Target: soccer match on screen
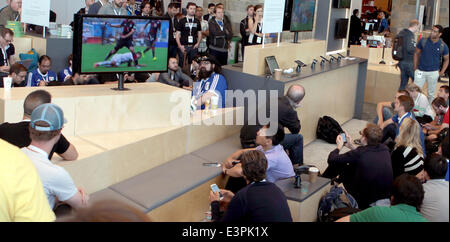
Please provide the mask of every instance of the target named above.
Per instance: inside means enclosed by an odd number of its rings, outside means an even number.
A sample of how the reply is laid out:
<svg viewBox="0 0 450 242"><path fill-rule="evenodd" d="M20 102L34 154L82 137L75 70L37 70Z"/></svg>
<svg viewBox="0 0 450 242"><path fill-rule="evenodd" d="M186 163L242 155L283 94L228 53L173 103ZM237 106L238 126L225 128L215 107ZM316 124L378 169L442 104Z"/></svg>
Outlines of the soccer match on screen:
<svg viewBox="0 0 450 242"><path fill-rule="evenodd" d="M83 19L81 71L84 73L95 72L110 72L157 71L167 68L167 60L169 33L169 21L157 19L105 18L92 17Z"/></svg>

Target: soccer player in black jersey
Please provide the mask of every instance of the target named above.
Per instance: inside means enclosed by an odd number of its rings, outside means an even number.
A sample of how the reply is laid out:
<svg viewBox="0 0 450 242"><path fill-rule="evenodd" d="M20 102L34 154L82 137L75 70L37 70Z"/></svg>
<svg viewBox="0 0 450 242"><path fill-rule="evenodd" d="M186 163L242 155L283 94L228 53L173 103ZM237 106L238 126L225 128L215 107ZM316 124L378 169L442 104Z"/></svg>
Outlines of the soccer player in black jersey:
<svg viewBox="0 0 450 242"><path fill-rule="evenodd" d="M130 50L133 55L135 55L133 44L133 35L136 31L135 27L135 23L131 20L130 19L126 19L119 25L114 25L108 24L112 27L117 28L123 28L123 31L116 45L113 50L111 50L107 56L106 55L105 61L111 57L113 55L119 50L124 47L126 47Z"/></svg>

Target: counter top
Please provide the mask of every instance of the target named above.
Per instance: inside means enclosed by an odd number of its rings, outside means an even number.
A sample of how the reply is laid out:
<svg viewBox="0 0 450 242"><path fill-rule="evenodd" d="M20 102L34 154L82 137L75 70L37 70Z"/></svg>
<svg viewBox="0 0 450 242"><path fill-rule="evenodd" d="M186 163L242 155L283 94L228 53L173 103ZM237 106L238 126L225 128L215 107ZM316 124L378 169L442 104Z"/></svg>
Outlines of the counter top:
<svg viewBox="0 0 450 242"><path fill-rule="evenodd" d="M368 61L366 59L355 57L357 59L351 60L342 59L340 63L335 61L332 63L328 63L330 62L325 63L323 67L320 65L320 61L316 64L314 69L312 68L310 63L305 68L304 66L299 74L295 72L291 74L282 74L280 82L287 83L296 81L307 78L312 76L331 71L348 66L363 63ZM223 66L222 68L235 71L242 72L243 70L243 65L240 63L234 64Z"/></svg>
<svg viewBox="0 0 450 242"><path fill-rule="evenodd" d="M331 180L323 177L317 177L317 181L311 184L310 183L308 190L306 194L301 193L301 189L299 188L295 188L294 185L295 178L290 178L282 180L275 182L276 185L281 189L288 200L294 200L292 201L302 202L320 190L324 187L330 184ZM308 181L309 183L309 175L305 174L302 174L301 177L302 181Z"/></svg>

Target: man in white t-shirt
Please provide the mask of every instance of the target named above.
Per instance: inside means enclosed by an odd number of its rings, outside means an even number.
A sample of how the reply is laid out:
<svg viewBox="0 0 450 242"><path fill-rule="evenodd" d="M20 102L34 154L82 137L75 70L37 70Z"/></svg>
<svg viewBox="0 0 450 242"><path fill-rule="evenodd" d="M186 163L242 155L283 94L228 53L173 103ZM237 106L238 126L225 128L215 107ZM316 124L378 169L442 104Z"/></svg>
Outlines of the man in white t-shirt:
<svg viewBox="0 0 450 242"><path fill-rule="evenodd" d="M142 64L138 64L138 60L142 57L142 53L140 52L135 53L137 54L133 54L132 52L129 52L121 54L116 54L108 61L98 62L94 64L95 69L96 68L100 66L107 67L118 67L122 64L127 63L129 67L133 65L138 68L146 65Z"/></svg>
<svg viewBox="0 0 450 242"><path fill-rule="evenodd" d="M63 126L65 122L63 111L56 104L47 103L39 106L33 110L30 123L30 132L31 144L27 147L21 149L32 161L40 177L51 208L55 210L57 203L62 202L75 209L87 206L88 196L82 189L76 187L69 173L63 168L54 164L48 159L48 155L55 143L59 140Z"/></svg>

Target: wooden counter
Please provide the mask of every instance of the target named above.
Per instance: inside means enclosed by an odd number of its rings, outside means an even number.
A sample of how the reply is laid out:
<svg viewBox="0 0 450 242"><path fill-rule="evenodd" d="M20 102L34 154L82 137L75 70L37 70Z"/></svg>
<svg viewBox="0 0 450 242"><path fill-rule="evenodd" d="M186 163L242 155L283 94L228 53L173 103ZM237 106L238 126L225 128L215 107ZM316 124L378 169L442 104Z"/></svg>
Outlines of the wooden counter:
<svg viewBox="0 0 450 242"><path fill-rule="evenodd" d="M350 56L358 57L366 59L368 59L369 64L379 64L379 63L383 58L383 48L377 48L365 47L358 45L351 45L350 48ZM388 64L390 65L392 63L396 63L398 62L392 59L392 48L385 48L384 61Z"/></svg>

